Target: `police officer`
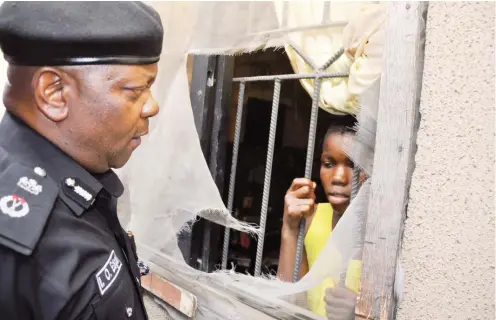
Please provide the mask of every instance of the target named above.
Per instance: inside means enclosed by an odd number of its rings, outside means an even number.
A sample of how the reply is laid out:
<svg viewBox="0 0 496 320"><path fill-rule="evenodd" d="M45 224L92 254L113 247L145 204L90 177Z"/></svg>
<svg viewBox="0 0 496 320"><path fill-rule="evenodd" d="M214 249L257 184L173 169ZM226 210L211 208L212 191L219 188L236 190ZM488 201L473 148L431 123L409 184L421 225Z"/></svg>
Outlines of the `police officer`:
<svg viewBox="0 0 496 320"><path fill-rule="evenodd" d="M151 8L141 3L129 2L4 2L0 9L0 45L9 66L3 102L7 110L0 124L0 319L11 320L48 319L147 319L140 284L140 273L133 244L118 222L116 210L117 199L123 192L123 186L112 169L122 167L140 144L142 136L148 133L148 119L158 113L158 107L149 90L157 74L157 64L162 48L163 30L159 15Z"/></svg>

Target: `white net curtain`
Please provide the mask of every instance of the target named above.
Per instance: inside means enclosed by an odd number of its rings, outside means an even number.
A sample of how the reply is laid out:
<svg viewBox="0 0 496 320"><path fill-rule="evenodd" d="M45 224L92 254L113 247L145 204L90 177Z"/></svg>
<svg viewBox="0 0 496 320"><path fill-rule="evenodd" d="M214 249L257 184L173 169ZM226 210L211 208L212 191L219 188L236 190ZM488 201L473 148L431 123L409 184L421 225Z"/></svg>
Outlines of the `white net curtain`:
<svg viewBox="0 0 496 320"><path fill-rule="evenodd" d="M288 41L296 45L318 64L326 60L344 45L346 53L327 72L348 71L350 79L327 80L323 82L320 106L334 114L357 113L360 106L360 96L380 77L385 12L383 4L373 2L333 3L326 5L324 1L286 2L286 9L282 0L271 2L248 1L238 2L149 2L161 15L164 27L164 48L159 65L159 76L152 90L161 107L160 113L151 121L149 135L125 167L117 172L127 188L119 203L120 218L124 227L133 231L138 242L140 258L157 263L175 273L205 284L214 282L227 286L239 286L262 297L274 298L304 292L329 277L337 278L345 269L351 254L353 241L363 222L368 200L369 185L365 184L337 226L318 261L309 273L296 284L284 283L273 279L255 278L230 272L207 274L189 267L184 261L177 245L177 235L186 223L199 215L216 223L245 232L258 233L258 228L237 221L226 209L204 159L194 124L187 79L186 60L187 53L220 54L234 54L274 47L287 47ZM295 72L309 73L309 67L291 49L287 52ZM219 300L214 302L225 312L225 318L239 319L238 311ZM322 23L336 26L295 32L295 28L323 25ZM197 319L213 319L200 311L204 306L199 302ZM307 91L312 92L312 80L306 80L301 83ZM5 81L5 61L0 67L1 81Z"/></svg>
<svg viewBox="0 0 496 320"><path fill-rule="evenodd" d="M200 216L233 229L255 233L259 231L234 219L226 209L203 157L194 123L190 101L186 68L187 53L218 54L235 54L273 47L287 47L288 43L296 45L317 64L322 64L343 45L347 52L328 72L348 71L350 79L326 80L323 85L320 106L334 114L357 113L360 106L360 97L380 77L385 13L384 4L367 2L339 3L328 6L322 1L286 3L286 9L282 1L267 2L156 2L152 3L162 16L165 31L164 50L159 66L159 77L154 87L156 98L161 104L161 112L151 123L150 135L134 155L130 163L119 173L124 181L127 191L119 206L123 220L135 234L141 248L141 257L161 264L177 273L203 283L215 282L227 286L239 286L258 295L273 298L304 292L329 277L337 278L344 271L352 253L353 239L357 237L363 223L368 201L369 183L364 185L333 233L320 258L306 277L294 284L228 272L205 274L186 265L178 248L176 236L186 222ZM288 49L288 56L296 72L310 73L309 66ZM324 10L330 10L326 21L331 27L294 32L294 28L323 25ZM236 316L237 311L217 301L220 307ZM311 93L313 89L311 81L301 81L304 88Z"/></svg>

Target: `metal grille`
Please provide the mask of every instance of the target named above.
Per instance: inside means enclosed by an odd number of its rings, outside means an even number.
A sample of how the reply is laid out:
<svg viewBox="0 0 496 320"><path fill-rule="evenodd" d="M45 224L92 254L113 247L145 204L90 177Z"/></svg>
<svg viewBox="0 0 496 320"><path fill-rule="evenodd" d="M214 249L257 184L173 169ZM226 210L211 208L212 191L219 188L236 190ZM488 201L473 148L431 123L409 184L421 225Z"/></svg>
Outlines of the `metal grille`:
<svg viewBox="0 0 496 320"><path fill-rule="evenodd" d="M261 272L262 256L263 252L270 188L275 137L277 126L277 119L280 95L281 81L286 80L314 79L314 92L312 98L311 114L306 158L305 173L306 178L311 178L317 122L320 92L322 79L348 77L347 73L325 73L324 71L342 55L345 50L341 49L335 54L325 63L321 66L317 67L310 58L305 56L299 48L293 44L290 44L294 51L313 69L313 73L307 74L287 74L233 78L232 82L239 82L240 86L235 126L235 133L233 145L233 152L231 166L231 174L229 183L228 204L228 210L233 211L234 190L236 175L236 169L238 156L243 108L243 102L246 85L247 82L264 81L270 81L274 82L274 89L269 133L267 154L260 220L260 236L258 240L255 267L255 276L259 276ZM297 250L293 281L297 281L301 264L301 260L305 227L305 220L302 218L298 235ZM226 227L225 231L222 256L222 267L224 270L227 266L230 232L230 229ZM358 184L358 171L355 170L353 182L353 190L357 190Z"/></svg>

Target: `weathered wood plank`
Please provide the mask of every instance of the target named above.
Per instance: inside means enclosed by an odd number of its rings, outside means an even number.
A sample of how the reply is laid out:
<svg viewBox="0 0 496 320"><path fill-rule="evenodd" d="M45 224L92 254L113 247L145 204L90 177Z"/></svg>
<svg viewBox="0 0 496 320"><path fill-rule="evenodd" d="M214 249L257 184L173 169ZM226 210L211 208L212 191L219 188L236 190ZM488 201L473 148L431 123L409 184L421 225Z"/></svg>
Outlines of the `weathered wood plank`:
<svg viewBox="0 0 496 320"><path fill-rule="evenodd" d="M356 308L356 319L394 319L396 306L394 290L395 273L401 242L411 176L414 166L414 157L416 150L416 135L419 118L419 109L425 37L425 21L428 3L424 2L389 2L386 26L386 39L378 116L373 174L363 256L363 266L361 280L361 290Z"/></svg>
<svg viewBox="0 0 496 320"><path fill-rule="evenodd" d="M184 289L153 273L150 273L146 276L142 277L142 287L156 296L180 312L188 317L193 318L195 315L197 307L197 298L191 293Z"/></svg>
<svg viewBox="0 0 496 320"><path fill-rule="evenodd" d="M260 296L244 290L242 283L228 285L210 279L208 283L201 281L195 277L186 277L177 268L184 268L171 260L165 255L153 256L151 260L142 258L151 254L146 248L137 243L138 248L138 252L142 252L140 256L150 267L151 272L182 290L192 294L196 297L197 303L197 308L196 317L203 319L230 319L226 314L226 308L232 310L236 310L236 315L241 319L246 319L269 320L273 319L292 320L320 320L324 318L309 311L287 302L279 299L262 299ZM183 314L177 313L177 319L188 319ZM169 313L174 312L173 308L168 308ZM165 299L160 299L163 301L169 305Z"/></svg>
<svg viewBox="0 0 496 320"><path fill-rule="evenodd" d="M221 316L226 312L220 308L217 307L224 305L231 307L235 305L240 319L249 319L272 320L274 318L243 303L236 300L234 296L225 291L219 290L193 280L194 279L185 279L177 274L172 272L153 263L150 264L151 269L155 271L156 275L160 274L161 278L174 283L174 285L194 294L198 301L198 305L202 306L202 319L225 319ZM182 315L178 315L177 319L187 319L187 317L182 318ZM161 299L165 303L169 304L167 300Z"/></svg>

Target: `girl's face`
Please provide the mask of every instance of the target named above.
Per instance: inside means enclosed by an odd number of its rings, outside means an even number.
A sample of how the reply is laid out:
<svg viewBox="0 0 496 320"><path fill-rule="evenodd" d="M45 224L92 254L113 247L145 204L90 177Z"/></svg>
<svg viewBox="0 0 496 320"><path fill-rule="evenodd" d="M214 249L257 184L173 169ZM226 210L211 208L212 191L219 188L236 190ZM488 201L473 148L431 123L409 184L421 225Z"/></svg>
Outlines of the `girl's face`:
<svg viewBox="0 0 496 320"><path fill-rule="evenodd" d="M352 185L353 167L353 163L342 150L343 144L354 136L350 132L343 133L335 132L330 134L324 142L321 158L320 176L325 192L327 198L333 209L343 214L349 204Z"/></svg>

